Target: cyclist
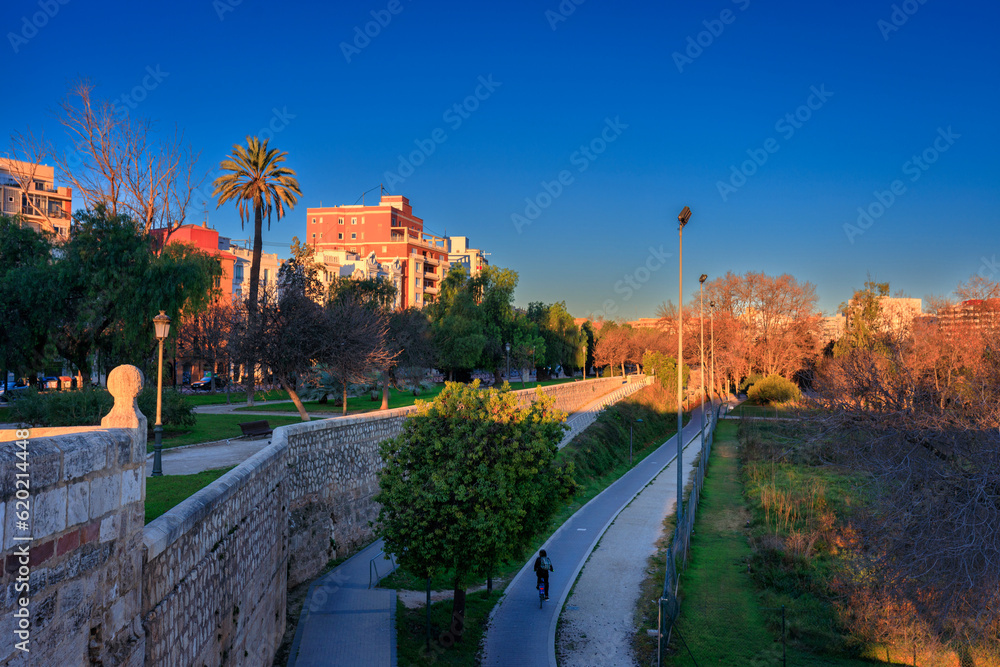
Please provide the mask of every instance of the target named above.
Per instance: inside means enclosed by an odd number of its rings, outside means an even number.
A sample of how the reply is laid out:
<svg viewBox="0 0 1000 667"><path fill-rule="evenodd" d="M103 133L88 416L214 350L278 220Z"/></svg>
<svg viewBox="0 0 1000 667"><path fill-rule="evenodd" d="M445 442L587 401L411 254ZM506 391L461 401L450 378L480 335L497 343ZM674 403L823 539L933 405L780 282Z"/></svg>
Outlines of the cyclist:
<svg viewBox="0 0 1000 667"><path fill-rule="evenodd" d="M544 582L545 600L549 599L549 587L548 583L549 573L554 570L551 560L547 556L546 551L542 549L535 561L534 568L537 580L536 587Z"/></svg>

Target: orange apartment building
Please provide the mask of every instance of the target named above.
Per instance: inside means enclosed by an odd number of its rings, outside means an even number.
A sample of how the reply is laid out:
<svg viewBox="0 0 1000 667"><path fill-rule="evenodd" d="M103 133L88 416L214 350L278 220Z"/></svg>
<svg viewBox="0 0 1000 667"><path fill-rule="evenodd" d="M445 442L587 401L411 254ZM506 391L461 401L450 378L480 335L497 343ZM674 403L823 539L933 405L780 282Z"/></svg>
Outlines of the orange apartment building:
<svg viewBox="0 0 1000 667"><path fill-rule="evenodd" d="M422 219L415 216L407 198L400 195L383 195L378 205L371 206L355 205L307 208L306 240L318 253L324 251L346 251L366 258L372 252L380 263L391 263L398 260L401 273L399 302L402 307L421 307L435 300L440 291L440 283L450 267L448 239L424 233Z"/></svg>
<svg viewBox="0 0 1000 667"><path fill-rule="evenodd" d="M55 234L57 239L64 240L69 238L72 209L72 189L68 187L56 187L54 181L54 167L4 158L0 158L0 194L3 198L2 213L11 216L20 215L25 223L37 231L47 231Z"/></svg>

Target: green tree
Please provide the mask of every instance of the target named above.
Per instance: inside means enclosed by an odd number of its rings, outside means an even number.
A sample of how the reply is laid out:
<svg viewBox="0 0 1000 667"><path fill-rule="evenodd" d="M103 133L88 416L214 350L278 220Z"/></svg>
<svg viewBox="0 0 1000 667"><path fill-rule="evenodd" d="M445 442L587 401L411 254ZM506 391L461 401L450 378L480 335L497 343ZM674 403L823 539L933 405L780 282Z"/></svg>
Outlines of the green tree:
<svg viewBox="0 0 1000 667"><path fill-rule="evenodd" d="M379 278L363 278L359 279L339 276L334 278L329 287L328 298L330 303L334 303L342 299L349 298L363 306L388 312L392 309L396 296L397 289L390 281Z"/></svg>
<svg viewBox="0 0 1000 667"><path fill-rule="evenodd" d="M652 372L665 391L676 401L677 385L677 363L676 358L657 351L645 352L641 362L647 373ZM687 387L690 374L690 369L685 363L682 367L682 386Z"/></svg>
<svg viewBox="0 0 1000 667"><path fill-rule="evenodd" d="M242 226L248 221L252 212L254 223L254 239L249 284L249 301L253 310L258 302L259 275L262 250L262 224L265 213L270 227L272 212L279 221L296 203L301 192L293 170L283 166L288 153L268 148L269 141L247 136L245 147L238 144L233 146L233 154L221 162L220 168L227 172L215 180L213 196L219 196L217 208L231 200L236 203Z"/></svg>
<svg viewBox="0 0 1000 667"><path fill-rule="evenodd" d="M435 352L437 368L447 372L453 380L455 371L474 369L481 357L488 338L485 332L485 323L470 284L469 276L462 265L458 264L453 266L442 282L439 298L425 308L431 323L431 335Z"/></svg>
<svg viewBox="0 0 1000 667"><path fill-rule="evenodd" d="M567 368L581 367L585 362L587 350L587 337L575 323L573 318L566 308L565 302L559 302L548 305L533 301L528 308L528 318L538 324L540 334L545 341L545 357L538 357L538 365L542 365L554 370L560 366Z"/></svg>
<svg viewBox="0 0 1000 667"><path fill-rule="evenodd" d="M396 554L400 564L412 572L429 577L444 571L454 571L453 618L459 631L464 624L465 590L475 576L489 577L502 562L523 557L538 526L544 525L574 486L571 469L556 467L557 445L563 433L565 414L554 409L554 400L540 391L530 406L519 407L517 398L508 388L481 390L475 381L470 386L450 383L432 403L419 403L418 413L405 420L401 435L382 444L381 453L386 465L379 474L380 491L375 499L381 506L376 533L385 540L385 551Z"/></svg>
<svg viewBox="0 0 1000 667"><path fill-rule="evenodd" d="M46 347L54 316L59 311L60 296L51 279L50 265L52 254L51 236L21 225L18 219L0 215L0 382L6 381L8 370L14 370L16 375L40 368L46 356Z"/></svg>
<svg viewBox="0 0 1000 667"><path fill-rule="evenodd" d="M49 265L48 279L53 281L62 297L57 322L52 331L52 340L61 355L73 363L84 376L90 375L92 353L100 350L103 367L128 363L146 367L155 346L152 318L162 309L176 322L180 312L194 314L204 309L212 298L215 282L223 274L218 260L191 246L170 243L157 254L143 226L125 215L110 215L101 206L95 211L76 212L71 239L60 246L57 259Z"/></svg>
<svg viewBox="0 0 1000 667"><path fill-rule="evenodd" d="M845 313L847 321L844 333L834 346L834 356L841 356L854 349L861 349L879 352L887 352L887 332L884 328L880 298L889 296L889 282L877 283L869 277L862 290L856 290L850 303L840 305L840 310Z"/></svg>

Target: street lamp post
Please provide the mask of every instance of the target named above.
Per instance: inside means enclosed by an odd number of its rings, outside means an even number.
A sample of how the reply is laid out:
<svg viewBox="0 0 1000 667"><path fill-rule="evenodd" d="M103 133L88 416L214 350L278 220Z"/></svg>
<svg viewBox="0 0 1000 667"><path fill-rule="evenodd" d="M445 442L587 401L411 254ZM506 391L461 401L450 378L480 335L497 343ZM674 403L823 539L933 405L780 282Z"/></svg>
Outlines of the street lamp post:
<svg viewBox="0 0 1000 667"><path fill-rule="evenodd" d="M154 463L152 476L162 476L162 463L161 459L162 445L162 382L163 350L163 342L169 336L170 318L161 310L159 314L153 318L155 334L158 341L158 367L156 420L154 428L155 443L154 448Z"/></svg>
<svg viewBox="0 0 1000 667"><path fill-rule="evenodd" d="M634 423L630 423L630 441L629 458L629 462L630 466L632 465L633 455L633 435ZM635 423L642 423L643 420L640 418L635 419Z"/></svg>
<svg viewBox="0 0 1000 667"><path fill-rule="evenodd" d="M710 336L711 358L711 377L710 381L713 394L717 394L717 387L715 383L715 368L714 345L714 316L715 302L710 300Z"/></svg>
<svg viewBox="0 0 1000 667"><path fill-rule="evenodd" d="M510 380L510 363L509 356L511 347L509 342L505 344L506 356L506 378L509 383Z"/></svg>
<svg viewBox="0 0 1000 667"><path fill-rule="evenodd" d="M678 309L678 351L676 367L677 383L677 490L676 513L678 525L680 525L683 507L682 499L684 486L683 479L682 431L683 427L682 387L683 351L683 300L682 277L683 246L682 239L683 229L690 219L691 211L689 207L685 206L678 216L679 226L679 259L678 292L679 296Z"/></svg>
<svg viewBox="0 0 1000 667"><path fill-rule="evenodd" d="M700 315L699 319L700 325L700 374L702 394L701 413L701 442L704 449L706 421L706 416L704 404L707 398L704 374L705 367L704 344L704 332L703 319L704 311L703 286L708 277L707 274L702 274L699 279L700 287Z"/></svg>

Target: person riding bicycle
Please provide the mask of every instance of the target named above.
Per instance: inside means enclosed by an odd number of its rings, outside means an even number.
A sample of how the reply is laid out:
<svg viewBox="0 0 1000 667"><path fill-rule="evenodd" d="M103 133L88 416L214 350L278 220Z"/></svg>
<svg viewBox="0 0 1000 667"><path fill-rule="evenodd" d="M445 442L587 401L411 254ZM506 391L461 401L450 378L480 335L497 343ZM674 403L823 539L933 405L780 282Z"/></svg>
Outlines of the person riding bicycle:
<svg viewBox="0 0 1000 667"><path fill-rule="evenodd" d="M549 597L548 593L549 591L548 581L549 573L554 570L551 560L547 556L546 551L542 549L535 561L534 568L537 580L536 587L544 582L545 597L546 601Z"/></svg>

